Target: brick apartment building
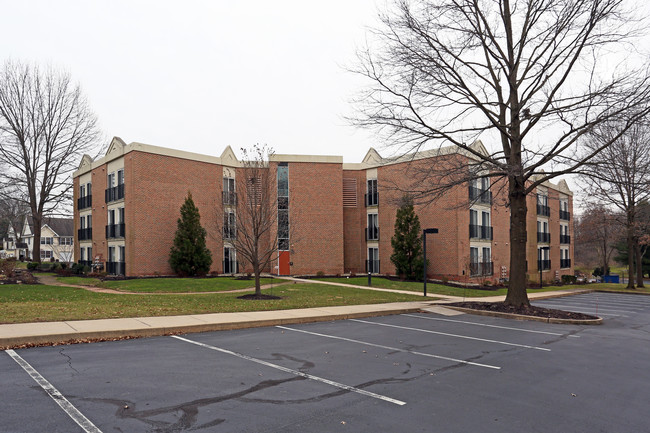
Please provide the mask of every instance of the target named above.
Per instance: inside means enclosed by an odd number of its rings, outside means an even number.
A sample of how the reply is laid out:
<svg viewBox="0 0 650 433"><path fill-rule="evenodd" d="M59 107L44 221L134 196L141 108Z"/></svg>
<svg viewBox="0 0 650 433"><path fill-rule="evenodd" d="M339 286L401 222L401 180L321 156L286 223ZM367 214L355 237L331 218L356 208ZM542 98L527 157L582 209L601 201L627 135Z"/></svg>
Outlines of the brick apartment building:
<svg viewBox="0 0 650 433"><path fill-rule="evenodd" d="M228 146L219 158L138 143L126 144L116 136L104 157L95 161L85 155L74 175L75 260L87 264L101 264L108 273L131 276L172 275L168 260L182 203L190 191L200 212L202 225L208 231L207 244L213 256L212 272L222 274L238 272L237 254L225 233L225 224L236 219L232 205L234 185L242 179L241 164ZM385 160L371 148L361 163L347 164L338 156L272 155L268 169L277 174L279 195L286 195L292 239L279 239L279 257L268 272L285 275L366 273L394 274L391 243L400 193L394 186L406 183L408 165L437 163L441 151L452 153L451 149L419 153L407 160ZM503 188L496 188L485 179L474 184L455 187L441 199L427 206L415 205L423 228L438 228L439 233L427 236L428 273L430 277L462 281L497 280L508 277L509 255L509 209L503 205ZM539 186L536 194L529 197L527 224L528 231L527 258L531 282L539 279L540 267L545 281L554 280L565 274L572 274L572 194L565 181L560 181L557 185L547 182Z"/></svg>

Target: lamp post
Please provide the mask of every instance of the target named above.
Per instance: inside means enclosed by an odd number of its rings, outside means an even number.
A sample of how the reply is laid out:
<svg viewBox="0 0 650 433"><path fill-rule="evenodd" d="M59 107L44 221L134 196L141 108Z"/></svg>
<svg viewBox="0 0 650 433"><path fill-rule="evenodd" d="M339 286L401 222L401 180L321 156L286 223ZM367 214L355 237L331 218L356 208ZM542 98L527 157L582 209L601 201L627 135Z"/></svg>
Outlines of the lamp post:
<svg viewBox="0 0 650 433"><path fill-rule="evenodd" d="M429 228L423 230L423 252L424 262L423 266L424 272L423 270L424 295L426 298L427 294L427 265L426 242L426 234L433 234L438 233L438 228Z"/></svg>

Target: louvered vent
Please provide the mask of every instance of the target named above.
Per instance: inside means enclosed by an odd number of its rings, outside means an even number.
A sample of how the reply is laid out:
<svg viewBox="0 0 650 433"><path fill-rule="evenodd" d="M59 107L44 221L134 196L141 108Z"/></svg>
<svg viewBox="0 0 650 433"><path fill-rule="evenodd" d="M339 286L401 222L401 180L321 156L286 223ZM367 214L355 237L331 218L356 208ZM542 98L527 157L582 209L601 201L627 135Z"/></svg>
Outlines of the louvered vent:
<svg viewBox="0 0 650 433"><path fill-rule="evenodd" d="M343 207L357 207L357 180L353 178L343 178Z"/></svg>

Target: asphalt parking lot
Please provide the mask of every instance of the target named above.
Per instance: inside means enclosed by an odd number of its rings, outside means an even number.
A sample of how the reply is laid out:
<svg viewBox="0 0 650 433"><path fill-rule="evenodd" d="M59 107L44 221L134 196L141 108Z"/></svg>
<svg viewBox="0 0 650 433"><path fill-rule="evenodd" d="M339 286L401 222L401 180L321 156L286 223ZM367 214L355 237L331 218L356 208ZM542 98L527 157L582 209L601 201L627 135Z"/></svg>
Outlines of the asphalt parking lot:
<svg viewBox="0 0 650 433"><path fill-rule="evenodd" d="M244 432L556 432L650 432L650 296L592 293L538 301L534 305L596 313L607 319L601 326L558 325L470 315L408 314L372 318L110 342L14 350L0 354L1 403L3 412L0 423L1 432L183 432L187 431Z"/></svg>

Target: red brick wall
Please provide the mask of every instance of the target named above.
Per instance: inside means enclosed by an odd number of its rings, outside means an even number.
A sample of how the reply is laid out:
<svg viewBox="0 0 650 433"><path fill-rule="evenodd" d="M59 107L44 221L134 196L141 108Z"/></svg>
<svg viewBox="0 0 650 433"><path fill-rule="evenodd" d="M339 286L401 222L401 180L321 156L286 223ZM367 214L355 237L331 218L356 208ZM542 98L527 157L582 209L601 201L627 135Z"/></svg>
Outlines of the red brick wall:
<svg viewBox="0 0 650 433"><path fill-rule="evenodd" d="M342 164L326 163L307 163L289 162L289 201L291 233L291 248L292 274L314 274L319 271L329 274L343 274L344 268L342 179L343 177Z"/></svg>
<svg viewBox="0 0 650 433"><path fill-rule="evenodd" d="M212 253L212 272L221 272L223 249L222 236L219 230L223 217L222 200L221 195L222 189L223 167L219 165L136 151L125 154L125 210L127 243L126 248L127 272L128 276L165 275L173 274L168 261L180 214L180 208L190 191L201 216L201 223L208 233L206 240L207 247Z"/></svg>
<svg viewBox="0 0 650 433"><path fill-rule="evenodd" d="M366 217L365 197L366 187L366 172L363 170L347 170L343 172L343 178L355 179L357 187L357 207L347 207L343 208L343 227L344 249L344 273L365 273L365 262L367 254L365 237Z"/></svg>

